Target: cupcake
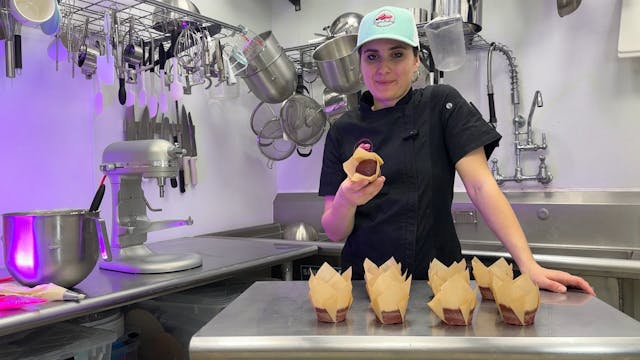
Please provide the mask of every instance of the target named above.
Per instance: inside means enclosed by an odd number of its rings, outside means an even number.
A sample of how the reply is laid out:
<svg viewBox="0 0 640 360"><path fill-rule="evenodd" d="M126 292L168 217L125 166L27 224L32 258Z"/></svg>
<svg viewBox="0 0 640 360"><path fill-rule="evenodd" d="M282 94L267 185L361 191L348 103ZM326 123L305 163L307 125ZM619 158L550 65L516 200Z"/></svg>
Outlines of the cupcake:
<svg viewBox="0 0 640 360"><path fill-rule="evenodd" d="M515 279L506 279L502 280L494 276L492 289L495 301L498 306L498 309L504 322L508 324L524 326L533 324L535 319L535 315L540 303L540 294L538 286L536 286L527 274L523 274Z"/></svg>
<svg viewBox="0 0 640 360"><path fill-rule="evenodd" d="M370 182L372 182L380 176L380 167L384 163L381 157L374 152L368 151L360 147L358 147L347 161L343 163L343 168L349 178L353 181L357 181L361 179L366 179Z"/></svg>
<svg viewBox="0 0 640 360"><path fill-rule="evenodd" d="M472 260L472 264L473 274L477 285L481 293L483 299L494 300L494 297L491 288L493 282L493 278L497 276L500 280L513 279L513 272L512 265L507 263L505 259L501 258L488 267L487 267L478 259L475 256Z"/></svg>
<svg viewBox="0 0 640 360"><path fill-rule="evenodd" d="M369 296L371 307L375 314L378 321L383 324L389 324L404 323L407 309L412 277L401 273L401 265L393 257L379 267L366 258L364 263L366 287Z"/></svg>
<svg viewBox="0 0 640 360"><path fill-rule="evenodd" d="M316 314L317 320L321 322L341 322L345 320L348 311L353 301L351 278L352 273L351 268L340 274L332 267L325 262L315 274L312 273L308 282L309 286L309 291L308 295Z"/></svg>
<svg viewBox="0 0 640 360"><path fill-rule="evenodd" d="M441 286L439 291L427 305L440 320L449 325L457 325L464 326L472 324L473 312L477 303L477 291L471 288L469 283L465 277L464 273L459 272L448 280Z"/></svg>
<svg viewBox="0 0 640 360"><path fill-rule="evenodd" d="M461 272L468 285L470 282L469 272L466 269L466 261L464 258L459 262L454 262L449 268L436 259L433 259L429 266L428 273L428 283L430 286L434 295L437 295L445 282Z"/></svg>

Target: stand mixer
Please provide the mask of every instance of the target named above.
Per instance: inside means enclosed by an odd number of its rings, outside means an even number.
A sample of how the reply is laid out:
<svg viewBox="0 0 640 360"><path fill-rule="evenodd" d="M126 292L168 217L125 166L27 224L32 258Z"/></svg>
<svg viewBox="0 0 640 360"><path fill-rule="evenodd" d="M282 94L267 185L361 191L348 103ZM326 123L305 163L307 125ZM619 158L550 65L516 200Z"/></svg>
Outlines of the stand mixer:
<svg viewBox="0 0 640 360"><path fill-rule="evenodd" d="M112 193L112 262L100 262L100 268L128 273L166 273L194 268L202 265L202 258L196 254L157 254L143 244L147 241L147 233L179 226L190 225L194 222L190 217L185 220L150 221L146 213L146 208L154 212L163 210L152 208L145 197L141 184L142 178L156 178L160 193L160 197L164 197L164 187L167 179L178 176L180 158L186 153L180 146L161 139L116 142L109 145L104 150L100 170L109 177Z"/></svg>

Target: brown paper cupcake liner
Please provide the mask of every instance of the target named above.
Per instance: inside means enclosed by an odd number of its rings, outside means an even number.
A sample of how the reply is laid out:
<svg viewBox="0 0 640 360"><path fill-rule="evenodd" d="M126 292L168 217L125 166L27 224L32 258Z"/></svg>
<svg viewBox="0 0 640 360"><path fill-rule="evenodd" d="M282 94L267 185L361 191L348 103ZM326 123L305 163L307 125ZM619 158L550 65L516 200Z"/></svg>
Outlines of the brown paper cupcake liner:
<svg viewBox="0 0 640 360"><path fill-rule="evenodd" d="M482 299L487 300L494 300L494 297L491 288L487 287L478 286L481 293Z"/></svg>
<svg viewBox="0 0 640 360"><path fill-rule="evenodd" d="M512 308L502 304L499 304L503 320L507 324L523 326L532 325L535 319L535 315L537 311L537 308L533 310L529 311L525 311L525 318L523 324L513 311Z"/></svg>
<svg viewBox="0 0 640 360"><path fill-rule="evenodd" d="M451 309L443 308L444 317L443 321L448 325L464 326L472 324L472 316L474 309L472 308L469 313L468 320L469 318L469 323L467 324L462 313L460 309Z"/></svg>
<svg viewBox="0 0 640 360"><path fill-rule="evenodd" d="M336 320L334 321L326 310L327 309L319 308L315 308L316 316L318 321L323 322L327 322L331 323L336 322L341 322L345 321L347 312L348 312L348 308L339 309L337 312L336 316Z"/></svg>
<svg viewBox="0 0 640 360"><path fill-rule="evenodd" d="M383 324L398 324L403 323L402 315L401 314L399 310L396 310L392 311L382 311L382 319L379 319L376 315L377 321Z"/></svg>

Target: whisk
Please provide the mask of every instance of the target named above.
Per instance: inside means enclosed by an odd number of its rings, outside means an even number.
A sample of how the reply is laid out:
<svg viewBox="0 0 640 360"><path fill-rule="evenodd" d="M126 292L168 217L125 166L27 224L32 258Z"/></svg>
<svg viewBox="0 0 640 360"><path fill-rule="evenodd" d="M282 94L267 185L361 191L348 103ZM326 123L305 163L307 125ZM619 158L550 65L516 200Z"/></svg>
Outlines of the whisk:
<svg viewBox="0 0 640 360"><path fill-rule="evenodd" d="M202 65L203 48L202 41L202 35L192 27L188 27L183 29L177 39L175 47L175 53L181 67L188 73L196 73Z"/></svg>

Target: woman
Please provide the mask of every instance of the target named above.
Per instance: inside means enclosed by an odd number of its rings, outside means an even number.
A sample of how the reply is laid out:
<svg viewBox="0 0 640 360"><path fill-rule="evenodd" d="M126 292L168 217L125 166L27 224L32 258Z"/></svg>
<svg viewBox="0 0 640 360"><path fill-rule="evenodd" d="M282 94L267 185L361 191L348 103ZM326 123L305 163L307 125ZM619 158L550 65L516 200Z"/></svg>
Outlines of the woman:
<svg viewBox="0 0 640 360"><path fill-rule="evenodd" d="M558 292L566 292L566 286L579 288L588 293L595 294L589 284L580 277L542 267L534 260L523 232L510 205L495 182L487 165L487 159L502 137L451 86L439 85L414 90L411 86L417 76L419 41L413 16L405 9L386 6L367 14L361 21L357 45L360 56L360 72L367 90L362 96L359 111L346 112L331 128L326 138L319 193L326 198L322 224L329 238L335 241L346 241L342 253L342 268L352 266L355 278L363 278L363 260L368 258L379 265L392 256L417 279L426 279L429 262L435 258L448 265L463 258L451 215L455 171L460 175L469 196L497 237L511 254L521 272L528 274L539 287ZM370 183L366 180L350 181L341 167L358 146L374 151L383 158L382 176Z"/></svg>

